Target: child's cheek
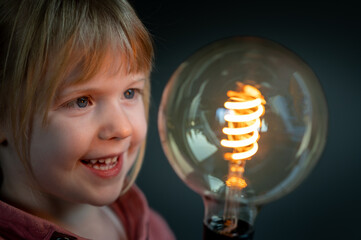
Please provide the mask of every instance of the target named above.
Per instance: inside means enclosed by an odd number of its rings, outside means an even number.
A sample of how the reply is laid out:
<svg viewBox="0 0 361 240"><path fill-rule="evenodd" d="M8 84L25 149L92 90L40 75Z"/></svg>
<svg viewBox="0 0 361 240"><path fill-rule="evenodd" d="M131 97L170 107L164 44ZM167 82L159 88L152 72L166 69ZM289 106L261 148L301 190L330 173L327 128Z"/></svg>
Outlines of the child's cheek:
<svg viewBox="0 0 361 240"><path fill-rule="evenodd" d="M56 168L58 169L71 169L88 149L91 138L91 131L84 120L81 125L78 121L71 121L71 119L58 117L58 118L53 117L49 119L50 121L49 125L44 128L36 120L33 130L30 152L31 154L31 162L34 168L38 167L41 168L48 167L48 171L51 171Z"/></svg>

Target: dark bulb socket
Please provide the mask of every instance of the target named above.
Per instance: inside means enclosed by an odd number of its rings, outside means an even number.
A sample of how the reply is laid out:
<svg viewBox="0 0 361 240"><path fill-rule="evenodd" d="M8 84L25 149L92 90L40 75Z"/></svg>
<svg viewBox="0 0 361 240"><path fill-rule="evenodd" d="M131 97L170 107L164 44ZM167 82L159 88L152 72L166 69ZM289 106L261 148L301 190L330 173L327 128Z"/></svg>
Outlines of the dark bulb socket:
<svg viewBox="0 0 361 240"><path fill-rule="evenodd" d="M7 140L5 140L1 142L1 146L6 146L4 147L8 146L8 144Z"/></svg>
<svg viewBox="0 0 361 240"><path fill-rule="evenodd" d="M238 220L237 228L228 233L223 233L222 231L225 227L224 220L220 219L217 220L213 219L209 219L208 221L208 225L203 224L203 240L236 240L234 239L243 240L252 240L254 235L254 229L249 223L242 220Z"/></svg>

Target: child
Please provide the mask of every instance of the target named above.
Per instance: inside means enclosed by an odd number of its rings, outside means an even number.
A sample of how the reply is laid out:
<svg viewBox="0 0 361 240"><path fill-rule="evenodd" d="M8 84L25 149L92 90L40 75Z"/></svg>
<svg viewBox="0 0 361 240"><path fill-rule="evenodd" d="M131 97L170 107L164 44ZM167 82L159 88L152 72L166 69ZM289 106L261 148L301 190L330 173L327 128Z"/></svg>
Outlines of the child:
<svg viewBox="0 0 361 240"><path fill-rule="evenodd" d="M0 65L0 157L1 175L0 198L0 239L147 239L152 240L175 239L164 220L149 208L143 195L133 184L141 164L144 150L147 125L148 102L150 90L149 77L152 63L153 51L149 35L129 4L123 0L0 0Z"/></svg>

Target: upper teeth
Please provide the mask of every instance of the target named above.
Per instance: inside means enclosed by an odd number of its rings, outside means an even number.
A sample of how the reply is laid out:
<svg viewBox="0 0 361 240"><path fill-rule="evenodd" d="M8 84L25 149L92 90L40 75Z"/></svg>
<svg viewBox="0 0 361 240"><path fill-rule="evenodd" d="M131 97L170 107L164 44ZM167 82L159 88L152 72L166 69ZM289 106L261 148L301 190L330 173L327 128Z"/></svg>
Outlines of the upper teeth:
<svg viewBox="0 0 361 240"><path fill-rule="evenodd" d="M117 161L117 157L112 157L114 158L99 159L94 159L90 160L90 163L93 164L100 163L104 163L108 165L116 162Z"/></svg>

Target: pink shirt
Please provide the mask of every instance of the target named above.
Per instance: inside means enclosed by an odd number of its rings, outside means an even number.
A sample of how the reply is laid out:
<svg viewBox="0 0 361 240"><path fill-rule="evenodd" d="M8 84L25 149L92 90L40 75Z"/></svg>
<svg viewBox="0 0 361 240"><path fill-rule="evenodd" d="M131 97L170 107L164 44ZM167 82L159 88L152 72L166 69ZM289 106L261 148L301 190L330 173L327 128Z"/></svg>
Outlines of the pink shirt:
<svg viewBox="0 0 361 240"><path fill-rule="evenodd" d="M110 206L122 222L127 233L128 240L174 240L175 238L169 227L162 217L152 210L149 207L144 195L138 188L134 186L123 196ZM0 200L0 239L4 239L49 240L85 240L85 238L76 235L46 220L30 214L12 206Z"/></svg>

